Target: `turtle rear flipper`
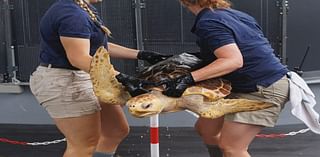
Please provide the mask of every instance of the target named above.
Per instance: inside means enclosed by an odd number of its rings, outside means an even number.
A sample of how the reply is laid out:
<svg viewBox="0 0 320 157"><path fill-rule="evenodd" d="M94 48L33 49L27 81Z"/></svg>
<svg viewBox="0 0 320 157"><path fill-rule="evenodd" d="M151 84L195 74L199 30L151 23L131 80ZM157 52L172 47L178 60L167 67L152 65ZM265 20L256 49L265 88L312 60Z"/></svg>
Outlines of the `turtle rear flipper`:
<svg viewBox="0 0 320 157"><path fill-rule="evenodd" d="M200 106L198 113L201 117L208 118L212 118L212 119L220 117L231 113L242 112L253 111L265 109L270 107L273 106L272 104L260 101L255 100L241 99L220 99L220 100L212 102L208 102L202 105L205 105L201 108Z"/></svg>
<svg viewBox="0 0 320 157"><path fill-rule="evenodd" d="M94 92L98 99L103 102L112 105L124 105L125 103L130 97L129 93L125 91L123 86L119 83L115 77L116 73L110 61L109 53L108 52L104 47L100 47L95 54L92 59L90 67L90 75L93 85Z"/></svg>

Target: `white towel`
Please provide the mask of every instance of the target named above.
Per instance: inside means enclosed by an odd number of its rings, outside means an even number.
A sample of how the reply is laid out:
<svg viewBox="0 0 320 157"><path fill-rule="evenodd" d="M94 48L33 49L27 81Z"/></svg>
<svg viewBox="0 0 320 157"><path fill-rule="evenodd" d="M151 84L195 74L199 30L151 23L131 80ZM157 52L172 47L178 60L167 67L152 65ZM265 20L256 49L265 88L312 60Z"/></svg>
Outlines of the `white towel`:
<svg viewBox="0 0 320 157"><path fill-rule="evenodd" d="M292 114L306 124L310 129L312 131L315 133L320 134L320 129L319 114L313 109L316 104L315 96L304 80L297 74L294 72L289 72L290 80L289 78L290 94L290 101L292 106L291 111Z"/></svg>

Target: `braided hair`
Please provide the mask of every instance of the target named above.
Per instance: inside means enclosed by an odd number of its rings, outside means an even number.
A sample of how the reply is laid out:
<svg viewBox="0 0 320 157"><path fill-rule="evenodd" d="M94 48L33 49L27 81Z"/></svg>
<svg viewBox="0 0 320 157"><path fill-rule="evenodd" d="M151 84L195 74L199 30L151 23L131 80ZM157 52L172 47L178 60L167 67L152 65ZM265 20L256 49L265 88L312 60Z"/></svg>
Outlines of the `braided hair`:
<svg viewBox="0 0 320 157"><path fill-rule="evenodd" d="M194 5L196 4L200 6L201 7L206 7L215 9L218 8L228 8L232 5L231 4L228 0L180 0L181 3L185 5Z"/></svg>
<svg viewBox="0 0 320 157"><path fill-rule="evenodd" d="M107 36L110 36L111 35L111 31L98 20L97 16L94 11L92 11L86 2L83 1L85 0L74 0L76 4L77 4L84 10L88 13L92 21L100 27Z"/></svg>

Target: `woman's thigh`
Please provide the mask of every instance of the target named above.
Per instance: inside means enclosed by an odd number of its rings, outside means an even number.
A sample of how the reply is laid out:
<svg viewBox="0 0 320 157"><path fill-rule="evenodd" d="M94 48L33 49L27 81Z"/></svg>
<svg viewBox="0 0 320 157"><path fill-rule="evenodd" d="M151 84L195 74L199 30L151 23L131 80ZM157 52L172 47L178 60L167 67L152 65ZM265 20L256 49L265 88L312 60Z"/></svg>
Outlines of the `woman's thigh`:
<svg viewBox="0 0 320 157"><path fill-rule="evenodd" d="M258 125L254 125L241 123L229 121L225 121L223 127L221 131L221 134L219 144L223 149L230 150L247 150L247 149L249 145L255 137L261 130L263 127Z"/></svg>
<svg viewBox="0 0 320 157"><path fill-rule="evenodd" d="M54 118L54 120L57 126L62 133L63 133L67 140L69 145L80 148L85 148L89 146L95 146L99 140L100 130L101 125L100 124L100 114L101 113L97 112L96 113L79 117L69 118Z"/></svg>
<svg viewBox="0 0 320 157"><path fill-rule="evenodd" d="M222 117L216 119L212 119L202 118L200 117L195 124L195 129L196 129L198 133L206 144L210 144L214 145L218 144L220 133L222 127L224 122L224 118Z"/></svg>
<svg viewBox="0 0 320 157"><path fill-rule="evenodd" d="M101 122L102 134L108 135L112 136L115 133L124 134L122 133L127 133L129 129L129 127L125 114L124 114L122 106L118 105L111 105L103 103L99 103L101 104L102 111L101 109Z"/></svg>
<svg viewBox="0 0 320 157"><path fill-rule="evenodd" d="M197 123L196 121L195 128L199 131L201 131L200 134L210 133L212 135L217 135L219 134L223 124L224 118L222 117L215 119L200 118L202 117L198 118Z"/></svg>

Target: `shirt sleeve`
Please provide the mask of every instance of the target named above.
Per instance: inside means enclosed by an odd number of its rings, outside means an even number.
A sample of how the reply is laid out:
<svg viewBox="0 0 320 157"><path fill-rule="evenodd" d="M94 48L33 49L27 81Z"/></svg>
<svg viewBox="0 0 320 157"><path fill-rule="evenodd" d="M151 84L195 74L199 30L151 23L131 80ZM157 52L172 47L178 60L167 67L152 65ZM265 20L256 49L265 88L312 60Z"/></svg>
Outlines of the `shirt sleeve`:
<svg viewBox="0 0 320 157"><path fill-rule="evenodd" d="M59 19L58 20L58 30L59 36L72 37L81 38L85 38L89 39L91 35L91 26L87 16L80 13L74 14L76 13L70 12L64 15Z"/></svg>
<svg viewBox="0 0 320 157"><path fill-rule="evenodd" d="M232 30L222 23L217 21L211 20L204 20L199 22L197 27L199 27L195 33L201 38L207 41L208 47L213 51L223 46L228 44L235 43L235 39Z"/></svg>

